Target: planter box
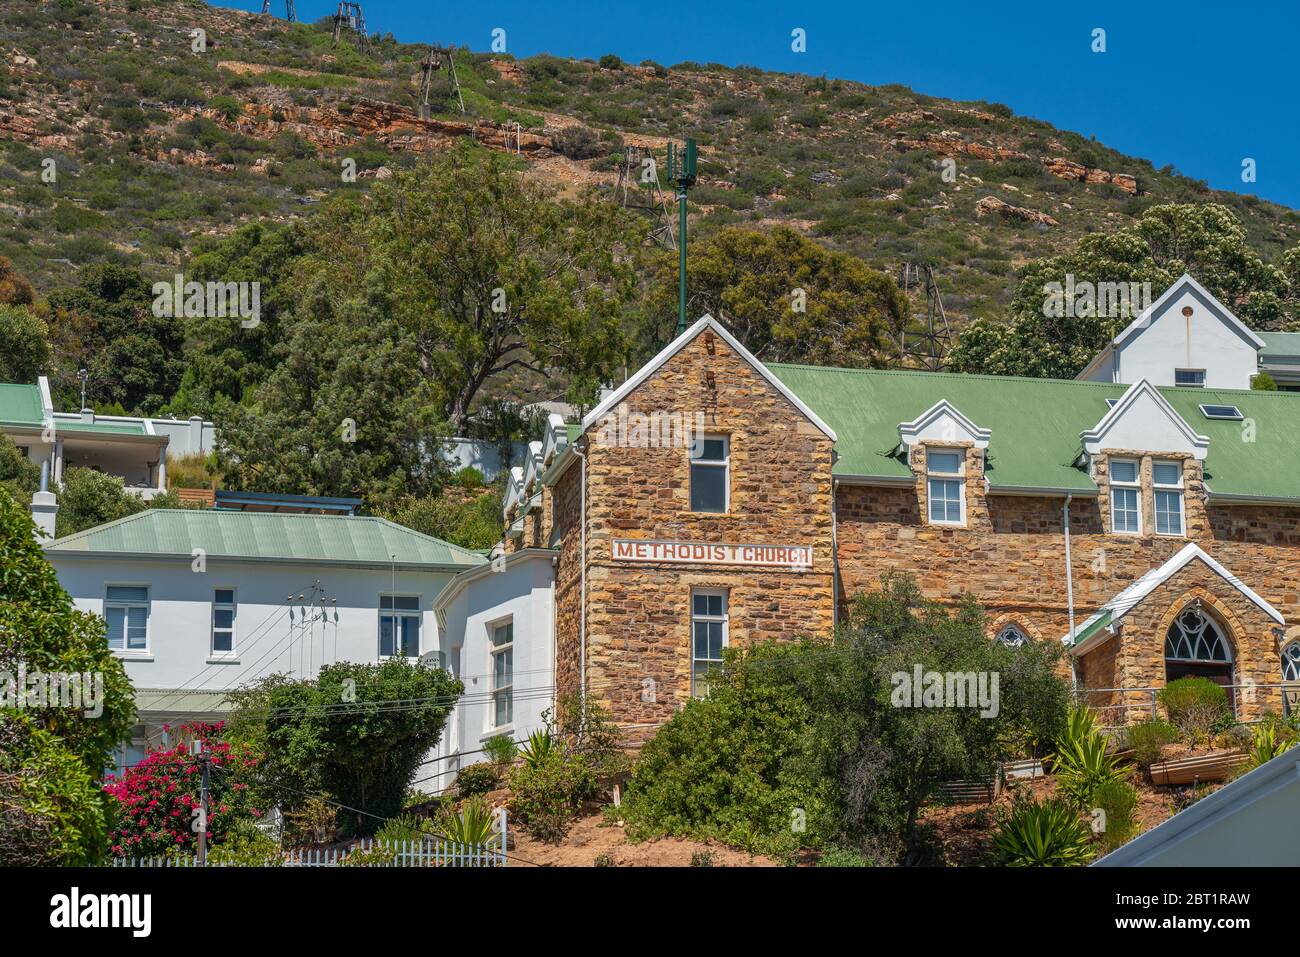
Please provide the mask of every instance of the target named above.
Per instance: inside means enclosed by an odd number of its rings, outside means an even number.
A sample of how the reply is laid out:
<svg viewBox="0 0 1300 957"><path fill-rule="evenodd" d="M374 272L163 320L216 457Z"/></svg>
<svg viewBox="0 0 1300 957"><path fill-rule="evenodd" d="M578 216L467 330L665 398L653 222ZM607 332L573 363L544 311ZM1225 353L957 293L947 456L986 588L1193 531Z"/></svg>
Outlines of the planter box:
<svg viewBox="0 0 1300 957"><path fill-rule="evenodd" d="M1041 759L1025 759L1015 761L1003 762L1001 766L1003 778L1007 780L1028 779L1043 777L1045 773Z"/></svg>
<svg viewBox="0 0 1300 957"><path fill-rule="evenodd" d="M1178 785L1202 782L1215 782L1224 780L1246 760L1246 752L1239 750L1228 750L1152 764L1150 768L1151 780L1158 785Z"/></svg>

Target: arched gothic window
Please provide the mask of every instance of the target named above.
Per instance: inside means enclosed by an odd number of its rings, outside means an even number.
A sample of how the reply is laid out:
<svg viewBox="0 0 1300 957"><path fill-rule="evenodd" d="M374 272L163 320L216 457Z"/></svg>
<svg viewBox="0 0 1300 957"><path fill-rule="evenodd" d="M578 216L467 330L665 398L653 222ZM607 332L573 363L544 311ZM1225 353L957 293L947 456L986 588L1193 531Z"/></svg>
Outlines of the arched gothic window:
<svg viewBox="0 0 1300 957"><path fill-rule="evenodd" d="M1173 621L1166 636L1165 651L1166 660L1185 662L1200 662L1229 663L1231 659L1228 642L1214 621L1203 612L1198 601L1180 613Z"/></svg>
<svg viewBox="0 0 1300 957"><path fill-rule="evenodd" d="M1300 638L1293 641L1284 647L1281 654L1282 668L1282 676L1284 681L1300 681Z"/></svg>

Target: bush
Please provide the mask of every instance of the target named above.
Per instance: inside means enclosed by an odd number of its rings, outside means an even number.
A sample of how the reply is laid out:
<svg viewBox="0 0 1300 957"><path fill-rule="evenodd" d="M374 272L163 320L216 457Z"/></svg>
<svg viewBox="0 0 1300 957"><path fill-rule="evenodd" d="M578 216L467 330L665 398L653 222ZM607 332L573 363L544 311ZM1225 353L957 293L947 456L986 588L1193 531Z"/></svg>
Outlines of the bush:
<svg viewBox="0 0 1300 957"><path fill-rule="evenodd" d="M484 743L483 750L487 757L497 766L506 766L513 763L518 754L518 748L512 738L504 733L490 738Z"/></svg>
<svg viewBox="0 0 1300 957"><path fill-rule="evenodd" d="M822 854L817 863L817 867L873 867L872 861L855 849L839 847L832 847Z"/></svg>
<svg viewBox="0 0 1300 957"><path fill-rule="evenodd" d="M583 803L595 794L595 781L586 760L580 755L568 753L561 749L552 749L532 763L526 762L514 768L510 774L511 807L523 827L538 840L553 842L562 840Z"/></svg>
<svg viewBox="0 0 1300 957"><path fill-rule="evenodd" d="M1194 746L1208 740L1215 729L1233 717L1224 688L1208 678L1200 677L1186 677L1169 682L1159 693L1159 701L1164 707L1171 721L1178 729L1188 744Z"/></svg>
<svg viewBox="0 0 1300 957"><path fill-rule="evenodd" d="M1009 816L1000 825L993 840L997 861L1004 866L1079 866L1085 864L1093 854L1091 832L1072 805L1060 799L1050 799L1040 804L1031 800L1017 802Z"/></svg>
<svg viewBox="0 0 1300 957"><path fill-rule="evenodd" d="M553 144L556 151L573 160L581 160L590 159L604 154L606 150L595 133L589 128L575 125L563 128L553 138Z"/></svg>
<svg viewBox="0 0 1300 957"><path fill-rule="evenodd" d="M1100 826L1099 839L1104 851L1109 852L1130 840L1134 833L1135 825L1134 813L1138 799L1137 791L1125 781L1113 780L1098 786L1093 793L1094 818Z"/></svg>
<svg viewBox="0 0 1300 957"><path fill-rule="evenodd" d="M1290 749L1300 742L1300 734L1294 724L1284 719L1270 715L1253 728L1249 751L1249 759L1245 767L1246 771L1258 767Z"/></svg>
<svg viewBox="0 0 1300 957"><path fill-rule="evenodd" d="M1125 739L1128 746L1134 750L1134 762L1144 770L1160 760L1162 746L1177 742L1179 735L1178 729L1169 722L1158 718L1153 718L1139 723L1128 728L1125 733Z"/></svg>
<svg viewBox="0 0 1300 957"><path fill-rule="evenodd" d="M456 785L458 793L463 797L485 794L497 788L500 783L500 773L495 765L488 763L478 763L460 769L456 777Z"/></svg>
<svg viewBox="0 0 1300 957"><path fill-rule="evenodd" d="M466 467L461 469L455 474L454 479L455 483L460 487L469 490L476 490L482 488L484 484L484 478L483 474L479 469L472 467Z"/></svg>

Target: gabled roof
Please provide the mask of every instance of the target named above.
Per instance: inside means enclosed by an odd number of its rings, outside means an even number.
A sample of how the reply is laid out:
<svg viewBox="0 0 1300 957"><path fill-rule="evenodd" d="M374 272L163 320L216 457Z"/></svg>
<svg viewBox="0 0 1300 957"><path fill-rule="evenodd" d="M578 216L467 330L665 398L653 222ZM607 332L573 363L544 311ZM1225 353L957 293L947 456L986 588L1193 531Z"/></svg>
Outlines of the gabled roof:
<svg viewBox="0 0 1300 957"><path fill-rule="evenodd" d="M1295 364L1300 364L1300 332L1261 332L1256 334L1265 343L1260 355L1260 363Z"/></svg>
<svg viewBox="0 0 1300 957"><path fill-rule="evenodd" d="M1163 315L1172 305L1176 299L1188 291L1212 313L1258 349L1265 348L1265 342L1251 330L1220 301L1189 274L1185 273L1111 341L1115 346L1120 347Z"/></svg>
<svg viewBox="0 0 1300 957"><path fill-rule="evenodd" d="M911 422L901 422L898 427L900 438L905 444L910 446L924 440L937 438L952 441L964 440L972 442L977 448L987 448L992 430L979 427L947 400L943 399L936 403ZM934 435L934 431L945 432L940 423L946 423L953 435Z"/></svg>
<svg viewBox="0 0 1300 957"><path fill-rule="evenodd" d="M588 429L621 403L639 386L648 379L661 367L702 332L707 329L718 335L775 389L787 399L806 417L834 442L836 434L819 415L806 405L785 383L754 356L719 323L709 315L705 315L670 343L648 363L606 398L582 420L583 430Z"/></svg>
<svg viewBox="0 0 1300 957"><path fill-rule="evenodd" d="M1107 442L1108 437L1114 429L1122 427L1128 417L1137 413L1144 401L1154 406L1157 411L1186 443L1186 449L1160 448L1155 446L1121 442L1120 447L1156 452L1193 451L1198 459L1205 459L1210 439L1196 432L1170 404L1160 391L1147 380L1143 379L1128 388L1116 403L1104 414L1093 428L1083 432L1080 437L1086 450L1094 454L1107 447L1116 448L1115 442ZM1148 426L1142 431L1151 432Z"/></svg>
<svg viewBox="0 0 1300 957"><path fill-rule="evenodd" d="M61 538L45 546L50 556L160 558L192 561L195 549L201 549L208 559L321 563L387 567L393 565L455 571L485 562L482 555L377 517L154 508Z"/></svg>
<svg viewBox="0 0 1300 957"><path fill-rule="evenodd" d="M1283 616L1274 608L1195 543L1189 543L1160 567L1152 569L1114 596L1099 611L1077 627L1071 650L1072 654L1083 654L1104 639L1107 628L1118 622L1155 590L1193 561L1199 559L1234 588L1279 624L1286 624ZM1068 633L1062 640L1071 643Z"/></svg>

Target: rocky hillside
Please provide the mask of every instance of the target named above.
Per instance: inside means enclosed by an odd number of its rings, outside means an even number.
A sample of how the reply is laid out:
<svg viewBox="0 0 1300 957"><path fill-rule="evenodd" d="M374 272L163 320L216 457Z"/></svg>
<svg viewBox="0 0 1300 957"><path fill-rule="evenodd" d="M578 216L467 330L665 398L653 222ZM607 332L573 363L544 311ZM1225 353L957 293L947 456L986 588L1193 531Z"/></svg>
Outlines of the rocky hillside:
<svg viewBox="0 0 1300 957"><path fill-rule="evenodd" d="M422 105L420 64L429 48L376 36L363 48L352 37L333 43L329 24L307 25L211 7L197 0L5 0L0 16L0 249L45 290L74 277L78 266L98 260L128 261L161 276L182 264L197 238L224 233L254 218L293 218L338 190L356 190L462 137L514 155L528 175L566 190L593 185L620 199L623 158L689 134L701 143L700 183L693 193L695 230L728 223L787 224L892 272L903 261L933 262L950 316L956 319L995 312L1011 293L1011 275L1021 262L1066 247L1091 230L1115 231L1152 203L1214 201L1234 207L1266 259L1300 240L1300 213L1206 186L995 104L957 102L923 96L906 89L708 64L625 64L613 53L594 63L543 56L521 61L463 50L454 55L465 111L448 85L446 69L433 73L428 106Z"/></svg>

